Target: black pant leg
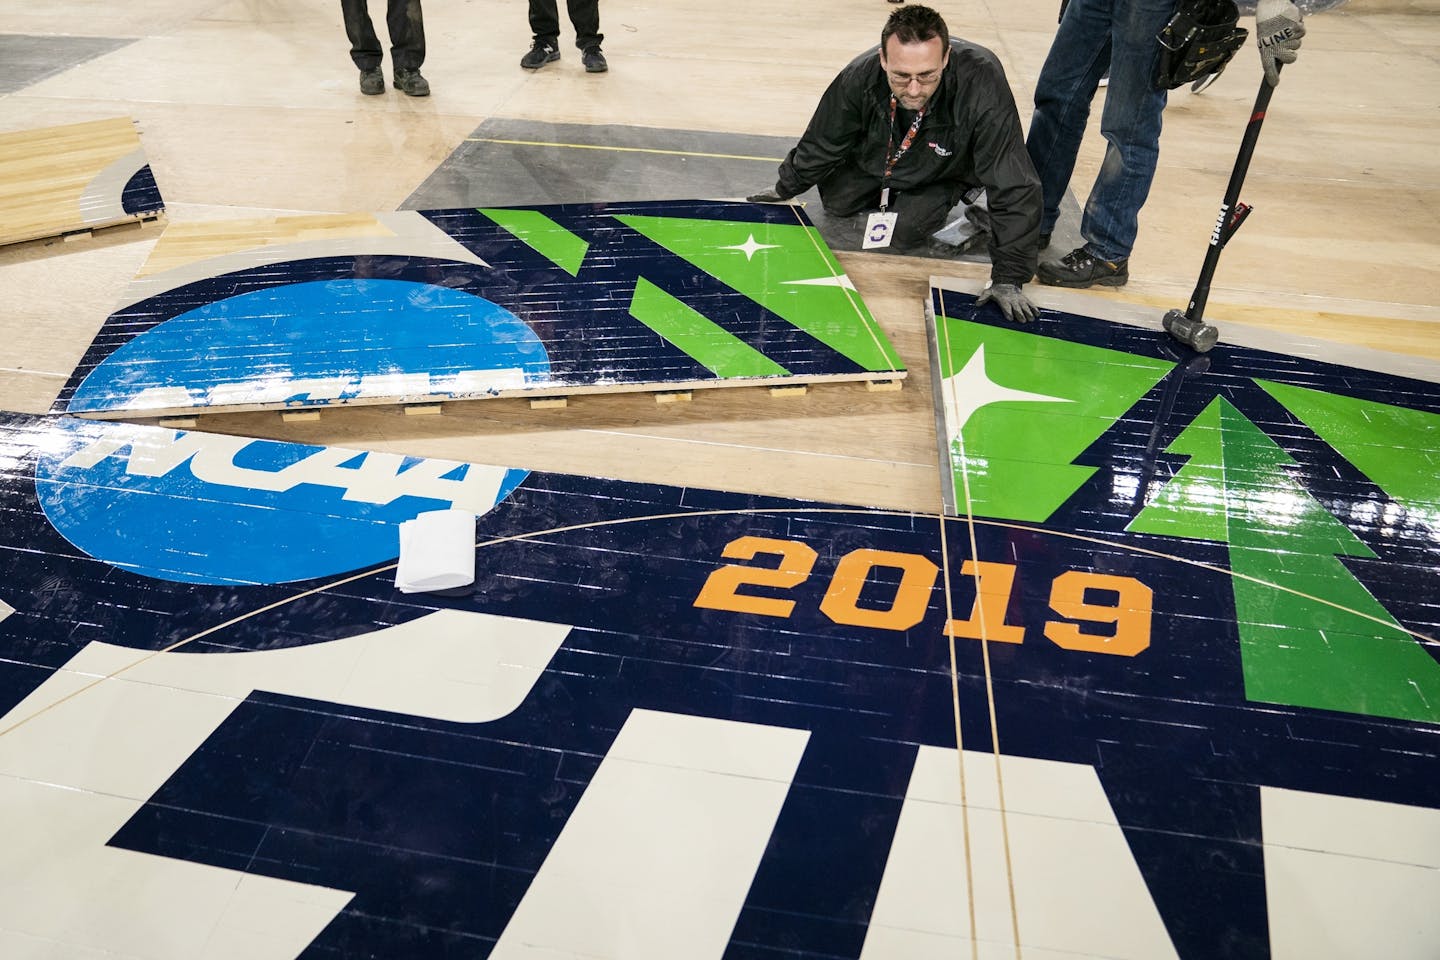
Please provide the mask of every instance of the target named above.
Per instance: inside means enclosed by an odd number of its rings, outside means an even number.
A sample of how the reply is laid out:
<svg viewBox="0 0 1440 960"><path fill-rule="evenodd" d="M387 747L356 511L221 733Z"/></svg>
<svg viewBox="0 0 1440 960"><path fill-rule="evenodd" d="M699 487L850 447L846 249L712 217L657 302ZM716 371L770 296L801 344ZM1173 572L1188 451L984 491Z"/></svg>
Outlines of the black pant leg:
<svg viewBox="0 0 1440 960"><path fill-rule="evenodd" d="M387 13L387 25L391 42L392 66L397 69L419 69L425 58L425 41L421 0L388 0Z"/></svg>
<svg viewBox="0 0 1440 960"><path fill-rule="evenodd" d="M889 210L898 214L890 245L892 249L901 250L923 247L934 233L944 226L947 214L959 201L964 189L962 185L955 183L934 183L921 188L891 191ZM880 179L866 174L851 166L842 166L817 185L825 212L832 217L850 217L862 212L878 210L882 183Z"/></svg>
<svg viewBox="0 0 1440 960"><path fill-rule="evenodd" d="M865 174L853 166L843 165L831 173L817 185L825 213L837 217L847 217L868 209L878 209L881 186L880 179Z"/></svg>
<svg viewBox="0 0 1440 960"><path fill-rule="evenodd" d="M351 59L361 71L378 67L382 60L382 49L368 13L366 0L341 0L342 13L346 30L351 46Z"/></svg>
<svg viewBox="0 0 1440 960"><path fill-rule="evenodd" d="M535 42L555 44L558 39L559 25L557 0L529 0L529 22Z"/></svg>
<svg viewBox="0 0 1440 960"><path fill-rule="evenodd" d="M934 233L945 225L947 215L959 201L963 190L960 185L942 182L904 191L892 191L890 209L898 214L891 246L898 251L923 247Z"/></svg>
<svg viewBox="0 0 1440 960"><path fill-rule="evenodd" d="M599 29L598 0L567 0L568 13L576 34L576 46L582 50L601 45L604 38Z"/></svg>

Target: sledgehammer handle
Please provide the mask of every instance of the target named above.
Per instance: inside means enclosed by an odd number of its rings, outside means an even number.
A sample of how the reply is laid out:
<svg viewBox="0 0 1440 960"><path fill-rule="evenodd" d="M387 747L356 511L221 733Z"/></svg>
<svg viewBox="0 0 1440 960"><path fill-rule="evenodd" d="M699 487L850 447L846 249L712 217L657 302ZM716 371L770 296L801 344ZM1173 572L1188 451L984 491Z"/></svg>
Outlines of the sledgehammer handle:
<svg viewBox="0 0 1440 960"><path fill-rule="evenodd" d="M1239 225L1235 219L1239 196L1271 97L1274 88L1263 79L1244 135L1211 238L1202 270L1186 311L1186 318L1201 322L1208 297L1211 283L1222 250L1230 236Z"/></svg>

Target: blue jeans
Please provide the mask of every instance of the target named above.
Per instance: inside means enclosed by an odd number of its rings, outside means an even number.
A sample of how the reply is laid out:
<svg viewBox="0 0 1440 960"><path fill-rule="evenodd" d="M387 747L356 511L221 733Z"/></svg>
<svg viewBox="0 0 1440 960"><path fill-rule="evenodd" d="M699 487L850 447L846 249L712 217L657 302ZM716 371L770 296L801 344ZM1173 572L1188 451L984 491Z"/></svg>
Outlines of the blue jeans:
<svg viewBox="0 0 1440 960"><path fill-rule="evenodd" d="M1174 12L1177 0L1070 0L1038 79L1027 147L1041 182L1043 197L1041 233L1051 233L1073 171L1098 84L1108 67L1109 77L1100 130L1107 142L1103 164L1086 202L1081 228L1089 253L1110 262L1129 258L1136 237L1139 211L1147 198L1156 169L1163 112L1168 91L1156 88L1153 80L1159 53L1157 34Z"/></svg>

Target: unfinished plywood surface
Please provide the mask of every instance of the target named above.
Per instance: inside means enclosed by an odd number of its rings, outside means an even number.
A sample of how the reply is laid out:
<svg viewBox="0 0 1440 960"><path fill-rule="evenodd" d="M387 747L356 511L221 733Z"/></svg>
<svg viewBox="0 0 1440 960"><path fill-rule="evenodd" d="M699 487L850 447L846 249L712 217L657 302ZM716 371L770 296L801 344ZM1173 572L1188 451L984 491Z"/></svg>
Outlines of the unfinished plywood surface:
<svg viewBox="0 0 1440 960"><path fill-rule="evenodd" d="M0 903L0 938L72 955L199 956L218 929L256 960L304 955L511 955L677 957L781 950L809 957L964 956L978 949L1082 959L1343 956L1325 945L1367 943L1389 958L1433 956L1440 830L1435 663L1416 636L1440 621L1427 580L1440 558L1440 526L1383 467L1388 454L1343 429L1352 408L1318 399L1319 382L1274 370L1269 392L1371 475L1297 475L1334 516L1323 543L1309 519L1268 544L1311 591L1329 587L1325 645L1311 642L1320 608L1297 599L1294 582L1231 574L1207 536L1219 512L1252 520L1314 513L1283 509L1281 488L1228 483L1213 500L1162 498L1145 530L1121 530L1114 485L1083 485L1043 522L868 509L71 418L0 417L0 692L0 864L25 887ZM394 585L399 523L447 507L477 514L476 583L441 594L400 594ZM1074 465L1120 478L1139 469L1135 444L1101 443ZM1339 672L1335 661L1385 615L1392 632ZM1302 464L1315 461L1316 440L1265 421ZM1157 397L1146 395L1114 430L1140 431ZM1440 417L1434 399L1410 395L1407 417ZM1394 491L1397 510L1373 509L1376 487Z"/></svg>
<svg viewBox="0 0 1440 960"><path fill-rule="evenodd" d="M0 244L45 238L137 220L152 219L163 213L163 203L133 122L128 117L103 120L0 134Z"/></svg>
<svg viewBox="0 0 1440 960"><path fill-rule="evenodd" d="M216 224L216 257L195 261L196 230L157 245L156 255L175 267L146 273L103 327L58 406L67 412L106 418L343 405L635 391L677 392L709 387L904 378L904 365L834 257L798 207L693 201L523 208L456 209L383 215L378 236L359 224L267 222L247 234L246 225ZM295 230L296 240L276 245L274 233ZM264 245L235 250L249 235Z"/></svg>

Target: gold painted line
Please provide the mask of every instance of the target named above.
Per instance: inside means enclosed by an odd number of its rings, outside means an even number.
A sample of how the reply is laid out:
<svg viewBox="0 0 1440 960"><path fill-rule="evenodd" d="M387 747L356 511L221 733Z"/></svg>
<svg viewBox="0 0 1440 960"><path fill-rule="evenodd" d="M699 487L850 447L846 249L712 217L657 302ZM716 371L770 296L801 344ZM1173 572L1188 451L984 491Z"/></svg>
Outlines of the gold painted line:
<svg viewBox="0 0 1440 960"><path fill-rule="evenodd" d="M963 433L963 429L957 429L955 439L960 447L961 475L964 494L965 522L974 573L976 596L975 610L978 617L988 716L990 728L1002 841L1006 885L1011 909L1012 938L1016 960L1021 958L1021 942L1018 917L1018 900L1015 888L1011 847L1008 828L1008 811L1006 806L990 650L976 528ZM949 461L948 423L944 416L944 389L942 389L942 409L939 413L939 422L946 424L945 460ZM941 369L954 369L953 357L949 352L949 341L947 336L944 340L946 353ZM940 326L938 315L932 324L939 354ZM940 316L948 316L944 307L944 292L941 288L939 312ZM959 711L957 678L955 685L955 711ZM972 937L972 955L977 948L978 937ZM948 389L953 392L958 388L952 381ZM953 397L955 409L959 409L958 397ZM972 935L976 930L972 915L971 925ZM961 753L962 787L964 761ZM947 461L942 467L954 470ZM946 591L948 595L950 582L947 576Z"/></svg>
<svg viewBox="0 0 1440 960"><path fill-rule="evenodd" d="M883 357L886 353L878 321L872 316L867 320L861 306L857 301L858 292L847 286L839 286L855 315L872 340L872 345ZM807 225L801 215L799 205L790 204L794 216L798 225L804 228L814 250L831 271L831 279L849 278L847 272L835 273L835 267L830 267L825 255L827 248L821 249L819 230L812 225ZM892 367L889 373L900 373L900 368ZM832 251L830 252L836 266L840 266ZM870 371L876 373L882 373L886 371Z"/></svg>
<svg viewBox="0 0 1440 960"><path fill-rule="evenodd" d="M976 918L974 871L965 768L962 723L959 700L957 637L947 631L952 709L959 781L960 812L962 824L963 852L969 928L972 932L971 943L971 960L979 960ZM946 627L954 618L954 610L946 519L942 493L941 508L938 512L941 554L942 582L946 621Z"/></svg>
<svg viewBox="0 0 1440 960"><path fill-rule="evenodd" d="M979 960L976 918L976 900L967 786L959 695L958 668L958 638L946 628L954 620L954 606L943 488L942 484L939 520L942 578L946 618L944 629L947 633L953 718L956 742L967 902L968 921L971 932L971 960ZM942 350L938 329L938 318L933 318L931 326L935 333L938 360ZM942 387L940 409L937 413L938 422L944 424L944 388ZM944 344L945 360L953 365L948 342ZM927 309L933 316L934 308L927 305ZM948 461L948 441L946 445L947 456L941 459ZM977 591L977 608L981 596ZM947 461L943 468L951 469ZM932 376L938 375L938 371L931 371ZM942 363L939 369L944 369L946 364ZM941 299L943 313L943 291Z"/></svg>
<svg viewBox="0 0 1440 960"><path fill-rule="evenodd" d="M467 138L465 142L482 142L509 145L622 152L716 159L728 159L775 163L781 163L784 158L776 158L676 150L567 143L477 137Z"/></svg>

